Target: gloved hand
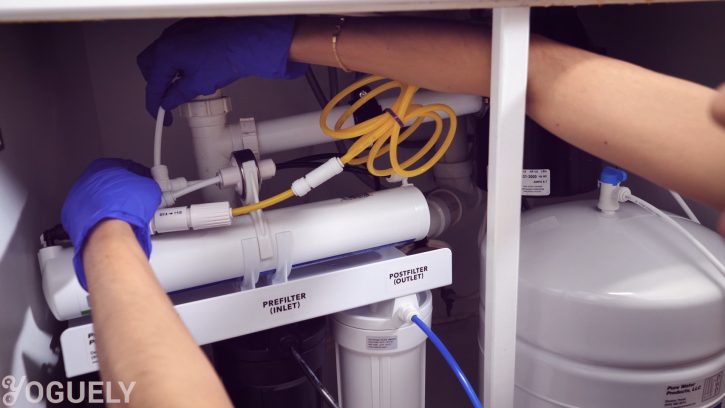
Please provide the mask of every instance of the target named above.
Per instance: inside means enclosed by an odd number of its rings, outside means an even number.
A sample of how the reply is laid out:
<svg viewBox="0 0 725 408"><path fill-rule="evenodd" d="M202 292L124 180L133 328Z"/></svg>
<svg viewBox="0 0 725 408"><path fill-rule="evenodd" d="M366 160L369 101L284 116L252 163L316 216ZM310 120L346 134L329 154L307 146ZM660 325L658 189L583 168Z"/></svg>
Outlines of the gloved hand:
<svg viewBox="0 0 725 408"><path fill-rule="evenodd" d="M287 61L296 19L292 16L273 17L184 19L170 26L148 47L138 56L137 63L147 83L146 92L146 108L154 118L160 105L168 111L200 95L208 95L242 77L257 76L273 79L281 78L292 79L304 74L308 65ZM165 116L165 125L171 124L171 114Z"/></svg>
<svg viewBox="0 0 725 408"><path fill-rule="evenodd" d="M83 288L87 290L82 258L83 249L87 238L96 224L106 219L118 219L130 224L142 248L148 257L151 251L149 223L161 201L161 191L157 183L151 178L149 169L133 161L118 159L98 159L91 163L75 183L65 200L61 215L62 224L69 235L75 250L73 261L76 275Z"/></svg>

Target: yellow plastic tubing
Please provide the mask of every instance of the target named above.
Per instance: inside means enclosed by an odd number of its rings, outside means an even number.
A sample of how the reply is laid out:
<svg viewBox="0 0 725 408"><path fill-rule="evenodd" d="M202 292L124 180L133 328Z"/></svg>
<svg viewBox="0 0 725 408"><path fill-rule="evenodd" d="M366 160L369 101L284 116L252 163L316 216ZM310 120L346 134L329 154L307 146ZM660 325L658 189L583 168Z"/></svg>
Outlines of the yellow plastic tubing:
<svg viewBox="0 0 725 408"><path fill-rule="evenodd" d="M263 209L268 207L279 203L285 200L294 196L293 190L289 189L274 196L251 205L233 208L232 213L233 216L239 216L244 215L250 213L259 209Z"/></svg>
<svg viewBox="0 0 725 408"><path fill-rule="evenodd" d="M438 162L452 142L457 124L455 113L451 108L443 104L417 105L412 103L413 96L420 88L395 81L389 81L375 88L346 109L335 123L334 128L328 126L328 117L332 109L346 96L361 87L385 79L379 76L370 76L350 85L333 98L323 110L320 117L320 127L325 134L336 139L357 139L341 159L343 164L359 165L365 163L370 174L381 177L388 177L395 173L403 177L415 177L425 172ZM392 115L386 112L363 122L346 128L342 127L355 111L368 101L382 93L396 88L401 90L398 98L390 109L406 124L413 122L402 134L400 125ZM423 147L411 157L401 163L398 158L398 145L412 135L426 118L431 119L435 124L435 130ZM415 168L410 168L432 150L438 143L444 128L442 118L437 112L445 112L450 120L447 132L437 151L423 164ZM385 153L389 153L390 168L381 170L375 167L375 159L382 157ZM359 156L369 150L365 156Z"/></svg>
<svg viewBox="0 0 725 408"><path fill-rule="evenodd" d="M365 163L370 174L380 177L388 177L395 174L405 177L413 177L421 175L438 162L448 149L454 137L457 124L455 113L451 108L443 104L417 105L412 103L413 96L420 88L395 81L389 81L373 89L344 111L331 129L328 125L328 118L333 108L349 94L362 87L386 79L380 76L369 76L358 81L345 88L333 98L323 110L320 117L320 127L325 134L335 139L356 139L344 156L340 159L343 165L360 165ZM343 128L344 123L365 103L383 93L395 89L399 89L400 94L390 109L404 124L413 123L401 134L401 126L392 114L386 112L358 124ZM435 130L423 147L409 158L401 163L398 158L398 145L409 137L416 131L426 118L435 123ZM235 216L242 215L274 205L294 196L291 189L253 205L234 208L231 213ZM389 152L390 167L386 169L377 169L374 161ZM447 131L441 143L438 144L444 129L443 119L438 112L444 112L450 121ZM438 145L440 145L427 161L415 168L411 168Z"/></svg>

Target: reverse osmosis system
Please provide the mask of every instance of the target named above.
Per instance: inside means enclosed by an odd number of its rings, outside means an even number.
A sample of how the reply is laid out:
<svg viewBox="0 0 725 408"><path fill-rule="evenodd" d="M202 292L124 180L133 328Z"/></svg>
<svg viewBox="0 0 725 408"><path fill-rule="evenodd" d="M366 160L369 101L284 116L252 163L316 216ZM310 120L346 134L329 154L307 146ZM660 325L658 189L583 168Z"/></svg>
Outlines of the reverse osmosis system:
<svg viewBox="0 0 725 408"><path fill-rule="evenodd" d="M223 361L218 368L236 403L258 406L320 406L417 408L425 405L425 343L429 338L457 375L473 406L482 406L465 375L430 327L432 320L432 289L451 284L451 252L446 248L406 254L400 246L437 236L460 217L463 205L458 193L470 185L471 169L461 162L454 142L456 117L481 110L481 97L424 92L393 80L371 90L358 91L382 78L369 77L346 88L321 111L258 123L248 117L228 125L229 100L219 93L198 99L179 108L191 127L200 181L172 178L161 160L162 110L157 121L152 174L163 190L163 204L151 223L153 251L149 260L163 288L170 294L180 316L199 344L212 344ZM695 222L665 214L620 185L627 177L621 170L606 168L599 179L599 202L582 201L553 205L525 212L522 221L515 408L614 407L715 408L725 399L723 384L725 356L725 245L718 235ZM55 318L73 322L60 338L68 377L98 370L87 292L77 282L72 264L73 248L49 242L39 253L45 297ZM265 158L268 154L332 141L348 140L347 151L316 157L314 168L287 190L260 201L261 182L275 176L277 164ZM364 165L367 173L402 185L354 196L267 210L293 196L303 196L341 172ZM335 399L319 380L325 325L323 317L328 315L336 346L338 394ZM457 188L426 194L406 181L434 167ZM397 147L427 121L436 129L414 154L403 157ZM384 92L398 89L398 97L378 100L382 106L372 116L353 119L354 113ZM202 191L205 203L178 207L178 199L194 191ZM360 96L348 107L336 107L348 93ZM451 145L451 160L438 164ZM478 336L483 359L483 323Z"/></svg>
<svg viewBox="0 0 725 408"><path fill-rule="evenodd" d="M433 297L428 290L451 283L451 253L446 248L408 255L395 248L438 235L460 216L461 201L453 191L438 191L427 196L406 180L430 170L446 153L456 134L456 114L469 114L481 110L481 97L416 92L416 88L392 80L368 91L346 108L334 108L346 95L383 78L368 77L346 88L320 112L258 123L249 118L228 126L226 118L231 102L219 93L192 101L180 109L192 129L200 181L188 181L182 177L173 178L161 159L163 108L157 117L152 174L163 192L162 204L151 222L153 252L149 260L162 287L172 296L179 314L199 344L218 342L214 349L224 363L218 367L228 385L242 378L245 392L229 391L236 403L270 407L297 401L307 381L302 377L272 371L299 364L326 402L335 404L317 378L308 357L319 354L319 331L294 330L292 323L333 314L335 338L338 344L339 397L347 407L368 407L372 401L403 407L418 407L424 403L424 382L416 380L424 372L426 331L443 351L444 347L430 330ZM68 377L96 370L98 366L87 292L78 284L72 262L73 248L50 244L39 251L45 297L56 319L74 321L60 338ZM329 142L331 138L353 142L339 155L331 155L283 192L260 201L261 182L275 176L276 163L261 157L274 152ZM364 194L277 209L266 209L293 196L301 197L343 171L363 164L370 174L402 185ZM415 153L404 156L397 148L425 122L432 122L433 133ZM408 378L417 389L391 393L380 388L378 382L358 383L363 372L370 378ZM364 104L377 104L375 97L393 88L401 91L396 99L381 99L380 113L351 119ZM177 199L199 190L208 202L178 207ZM474 390L451 359L472 401L477 401ZM249 367L272 367L270 374L248 375ZM224 315L244 309L244 319L219 319ZM257 332L255 340L231 340L240 335ZM330 115L337 115L335 123L328 125ZM290 327L273 333L265 329ZM406 397L412 390L418 399ZM280 358L291 363L274 363Z"/></svg>

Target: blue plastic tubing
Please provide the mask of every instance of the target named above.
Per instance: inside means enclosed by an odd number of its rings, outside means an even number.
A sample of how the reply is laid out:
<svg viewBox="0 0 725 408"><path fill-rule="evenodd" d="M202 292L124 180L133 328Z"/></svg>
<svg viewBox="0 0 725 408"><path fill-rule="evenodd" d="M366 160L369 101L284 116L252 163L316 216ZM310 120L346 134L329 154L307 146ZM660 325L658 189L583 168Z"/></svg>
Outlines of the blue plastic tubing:
<svg viewBox="0 0 725 408"><path fill-rule="evenodd" d="M458 364L446 347L434 332L416 315L414 315L411 320L422 330L436 347L455 374L471 402L474 407L478 408L482 408L482 405L478 398L476 393Z"/></svg>

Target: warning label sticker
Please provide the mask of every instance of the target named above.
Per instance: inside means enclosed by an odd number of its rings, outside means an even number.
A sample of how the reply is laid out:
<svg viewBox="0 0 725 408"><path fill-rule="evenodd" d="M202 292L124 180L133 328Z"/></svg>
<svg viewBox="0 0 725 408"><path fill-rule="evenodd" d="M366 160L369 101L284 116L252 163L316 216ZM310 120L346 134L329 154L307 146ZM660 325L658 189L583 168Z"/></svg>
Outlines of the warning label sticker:
<svg viewBox="0 0 725 408"><path fill-rule="evenodd" d="M398 344L397 340L397 336L367 336L366 341L367 349L372 350L393 350L397 349Z"/></svg>
<svg viewBox="0 0 725 408"><path fill-rule="evenodd" d="M549 169L524 169L522 177L522 195L527 196L549 196L551 189L551 178Z"/></svg>
<svg viewBox="0 0 725 408"><path fill-rule="evenodd" d="M98 363L98 358L96 348L95 340L95 336L94 332L90 332L87 336L87 345L90 361L93 365Z"/></svg>
<svg viewBox="0 0 725 408"><path fill-rule="evenodd" d="M711 376L692 381L670 384L666 386L664 402L664 407L669 408L682 408L699 406L703 403L710 401L721 395L723 382L723 370L718 373Z"/></svg>

